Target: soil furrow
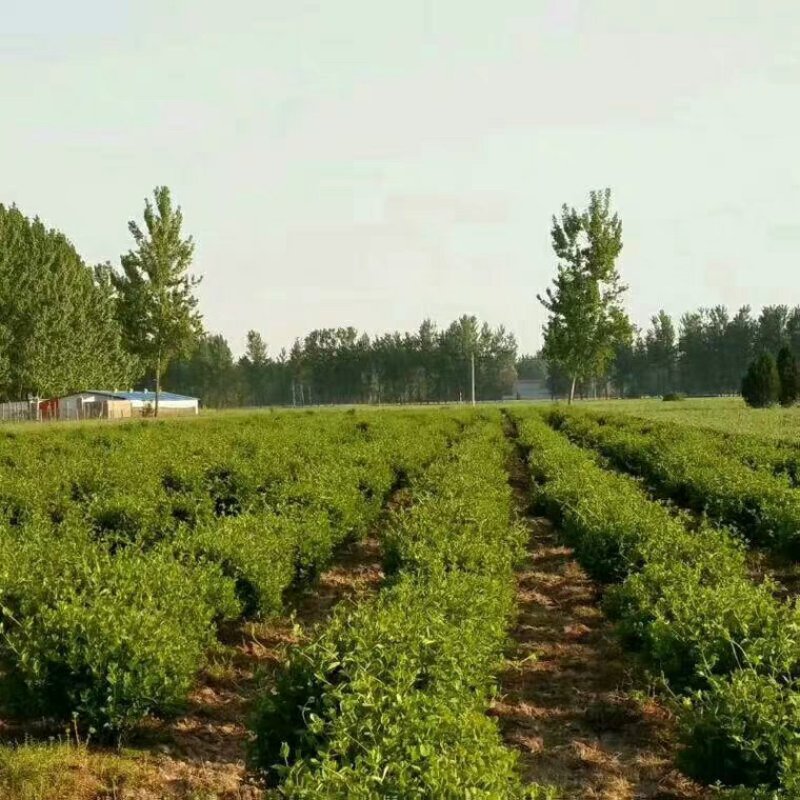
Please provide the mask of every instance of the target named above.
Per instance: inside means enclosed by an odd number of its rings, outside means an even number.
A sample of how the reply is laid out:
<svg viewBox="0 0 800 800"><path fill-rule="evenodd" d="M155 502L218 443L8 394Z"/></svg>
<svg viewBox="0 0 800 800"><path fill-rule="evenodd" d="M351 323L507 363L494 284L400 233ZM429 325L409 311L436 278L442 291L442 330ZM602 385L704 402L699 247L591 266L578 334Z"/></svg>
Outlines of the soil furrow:
<svg viewBox="0 0 800 800"><path fill-rule="evenodd" d="M646 683L638 674L634 661L623 653L612 627L599 608L600 587L588 578L567 547L561 545L551 523L530 513L532 489L524 452L518 450L510 467L510 478L522 516L531 534L527 560L518 573L518 617L513 633L514 653L501 679L501 694L492 707L508 743L520 751L520 765L526 780L556 787L564 800L575 798L686 800L706 796L705 791L680 774L674 767L674 726L666 710L640 690ZM515 439L514 422L507 422L507 434Z"/></svg>
<svg viewBox="0 0 800 800"><path fill-rule="evenodd" d="M338 556L335 565L320 575L319 581L290 602L290 613L265 622L241 622L222 632L219 650L191 696L186 712L177 719L162 723L145 732L133 746L147 752L148 768L143 787L128 796L143 800L170 798L212 798L216 800L254 800L263 796L263 785L246 770L246 754L249 737L247 718L252 700L269 686L272 677L285 659L287 651L310 637L315 628L324 623L336 605L345 600L358 600L377 591L383 578L379 542L374 535L365 540L349 543Z"/></svg>

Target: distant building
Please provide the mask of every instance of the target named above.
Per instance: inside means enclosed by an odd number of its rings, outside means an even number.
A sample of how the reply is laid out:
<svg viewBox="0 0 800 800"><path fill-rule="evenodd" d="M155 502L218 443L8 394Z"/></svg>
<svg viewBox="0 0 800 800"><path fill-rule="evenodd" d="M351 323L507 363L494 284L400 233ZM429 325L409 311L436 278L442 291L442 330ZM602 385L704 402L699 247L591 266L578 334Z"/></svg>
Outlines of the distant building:
<svg viewBox="0 0 800 800"><path fill-rule="evenodd" d="M40 419L47 420L120 419L139 416L151 416L155 410L155 393L148 391L124 391L88 390L42 401L39 403ZM162 391L159 395L159 415L197 415L199 408L199 403L197 398Z"/></svg>
<svg viewBox="0 0 800 800"><path fill-rule="evenodd" d="M531 400L547 400L551 399L551 394L546 382L544 379L517 379L513 385L512 394L504 399Z"/></svg>

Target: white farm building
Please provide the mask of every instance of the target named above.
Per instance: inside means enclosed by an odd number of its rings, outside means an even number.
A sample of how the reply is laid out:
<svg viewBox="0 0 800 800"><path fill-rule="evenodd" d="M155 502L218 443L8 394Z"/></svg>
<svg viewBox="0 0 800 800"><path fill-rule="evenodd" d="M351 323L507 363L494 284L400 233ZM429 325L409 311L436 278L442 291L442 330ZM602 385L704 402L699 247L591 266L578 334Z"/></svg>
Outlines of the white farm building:
<svg viewBox="0 0 800 800"><path fill-rule="evenodd" d="M40 414L42 419L74 420L87 419L117 419L140 416L151 416L155 409L155 393L148 391L123 391L87 390L47 400L40 402ZM197 415L199 410L199 403L197 398L162 391L159 395L159 415Z"/></svg>
<svg viewBox="0 0 800 800"><path fill-rule="evenodd" d="M511 395L503 399L530 400L551 400L551 394L544 379L526 379L522 378L515 381Z"/></svg>

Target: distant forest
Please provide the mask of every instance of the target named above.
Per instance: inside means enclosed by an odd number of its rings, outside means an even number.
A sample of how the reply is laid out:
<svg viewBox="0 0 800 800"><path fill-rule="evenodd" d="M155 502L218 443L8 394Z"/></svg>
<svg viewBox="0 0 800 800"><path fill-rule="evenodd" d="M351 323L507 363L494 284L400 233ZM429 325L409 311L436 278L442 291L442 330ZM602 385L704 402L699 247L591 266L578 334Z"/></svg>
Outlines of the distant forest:
<svg viewBox="0 0 800 800"><path fill-rule="evenodd" d="M168 373L166 384L174 390L196 395L212 406L280 404L342 402L419 402L467 399L469 391L469 354L472 342L476 342L476 392L479 400L514 396L516 378L541 381L553 397L565 397L570 386L567 377L548 367L541 355L518 355L515 338L502 328L494 330L466 315L439 332L430 321L424 322L416 333L389 333L373 339L350 328L317 330L295 343L291 351L270 359L260 334L250 331L246 354L237 362L223 336L204 336L191 358L175 363ZM654 317L648 330L636 331L632 342L619 347L606 375L579 384L578 396L619 395L626 397L654 396L675 392L697 395L738 394L743 374L754 357L765 352L775 356L785 344L800 358L800 307L766 306L756 319L747 306L731 316L723 306L683 314L677 325L663 312Z"/></svg>
<svg viewBox="0 0 800 800"><path fill-rule="evenodd" d="M698 396L740 393L743 374L752 360L765 352L775 357L783 346L788 347L796 358L800 357L800 306L773 305L764 307L756 318L748 305L742 307L732 316L723 305L682 314L677 326L664 311L652 318L650 326L645 331L635 330L631 341L618 346L607 373L579 384L579 393L584 396L609 392L625 397L657 396L675 392ZM553 396L566 396L569 380L556 370L547 371L547 365L538 358L524 361L524 372L530 372L535 367L531 376L545 378Z"/></svg>
<svg viewBox="0 0 800 800"><path fill-rule="evenodd" d="M520 355L514 335L466 314L440 330L428 319L415 331L370 336L351 327L317 329L273 356L259 332L249 331L245 355L237 359L223 336L204 331L191 293L197 281L186 273L192 254L191 239L180 239L181 209L173 209L165 188L145 210L146 231L141 232L130 222L138 248L121 257L122 272L108 264L87 266L65 235L12 207L0 207L0 397L10 400L50 396L83 389L153 387L156 368L166 389L199 397L209 407L337 403L451 402L470 397L470 357L475 356L477 398L489 400L514 395L517 378L539 380L555 398L568 394L570 380L540 354ZM578 381L577 395L616 394L627 397L682 392L691 395L738 394L747 365L762 352L774 355L785 345L800 359L800 307L767 306L756 316L745 306L731 316L723 306L683 314L676 324L663 312L617 347L603 374ZM162 319L160 328L147 316L148 288L159 271L149 263L155 248L150 244L166 231L177 249L171 291L180 296L180 327L169 317L172 340L162 342L160 331L170 329Z"/></svg>
<svg viewBox="0 0 800 800"><path fill-rule="evenodd" d="M466 314L440 332L430 320L425 320L414 333L389 333L371 338L351 327L317 329L271 359L260 333L249 331L245 354L236 362L226 341L221 335L203 336L191 357L174 363L166 375L166 386L196 396L215 407L248 405L350 403L381 403L455 401L470 397L470 356L475 355L476 395L481 398L499 398L512 392L516 376L517 340L501 326L495 329Z"/></svg>

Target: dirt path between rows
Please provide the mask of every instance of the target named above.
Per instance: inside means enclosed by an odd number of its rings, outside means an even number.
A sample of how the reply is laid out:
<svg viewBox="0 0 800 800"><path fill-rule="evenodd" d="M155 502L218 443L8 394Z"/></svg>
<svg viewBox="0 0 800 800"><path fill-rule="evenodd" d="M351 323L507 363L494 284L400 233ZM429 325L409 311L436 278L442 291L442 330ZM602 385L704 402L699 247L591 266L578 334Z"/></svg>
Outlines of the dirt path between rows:
<svg viewBox="0 0 800 800"><path fill-rule="evenodd" d="M357 600L376 592L383 578L378 539L372 535L365 540L348 544L337 557L335 565L321 575L318 581L290 604L290 613L266 622L239 622L221 633L221 644L190 698L186 712L177 719L162 723L143 733L134 745L147 763L140 788L120 795L138 800L192 799L215 800L255 800L263 797L263 786L246 770L246 751L249 737L246 722L250 705L255 696L269 684L270 678L284 661L288 650L307 640L316 627L324 623L335 605L346 599Z"/></svg>
<svg viewBox="0 0 800 800"><path fill-rule="evenodd" d="M531 537L527 559L518 573L518 619L512 634L516 646L510 664L501 677L501 695L494 703L492 713L499 718L505 741L519 750L522 775L531 782L557 787L561 800L600 798L607 800L686 800L707 797L707 793L674 769L673 725L667 712L653 700L635 692L645 684L637 678L634 662L622 652L610 623L599 609L600 588L588 578L567 547L561 545L551 523L530 513L531 484L523 453L518 452L511 466L510 479ZM507 432L514 436L513 425Z"/></svg>

